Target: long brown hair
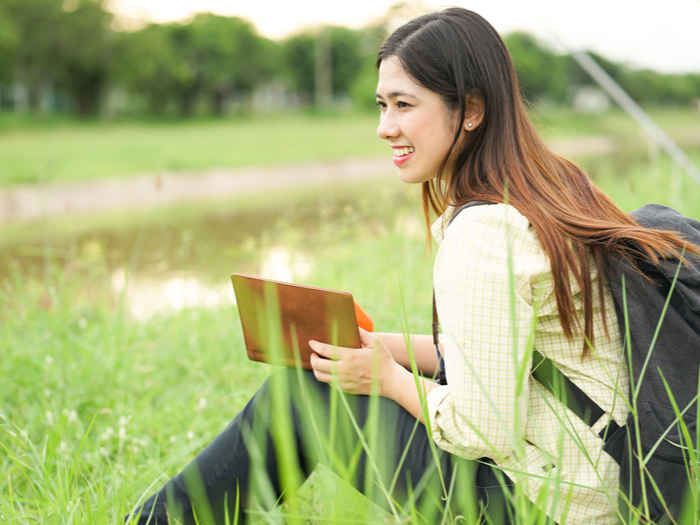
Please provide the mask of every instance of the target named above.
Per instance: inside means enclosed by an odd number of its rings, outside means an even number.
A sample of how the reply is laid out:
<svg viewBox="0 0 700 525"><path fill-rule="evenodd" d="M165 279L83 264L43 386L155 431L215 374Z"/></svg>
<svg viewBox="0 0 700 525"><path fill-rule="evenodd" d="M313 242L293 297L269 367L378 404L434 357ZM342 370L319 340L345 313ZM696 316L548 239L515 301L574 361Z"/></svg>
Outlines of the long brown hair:
<svg viewBox="0 0 700 525"><path fill-rule="evenodd" d="M600 307L604 314L604 254L613 252L633 263L640 256L654 262L665 256L680 256L683 249L698 254L698 248L687 244L681 237L672 232L644 228L615 205L588 177L579 167L550 151L538 136L527 116L510 56L501 38L490 24L476 13L460 8L451 8L416 18L394 31L381 46L376 63L377 67L388 57L396 56L407 73L423 86L441 95L447 106L460 114L453 141L436 178L423 183L423 210L429 232L431 209L440 216L449 205L456 206L471 200L507 202L528 219L550 261L558 310L563 331L570 338L582 328L585 340L593 345L593 295L590 260L597 270ZM467 95L476 91L484 98L484 119L455 154L454 169L446 172L447 162L460 139ZM583 295L584 327L576 315L570 276L574 277ZM585 343L582 356L588 352Z"/></svg>

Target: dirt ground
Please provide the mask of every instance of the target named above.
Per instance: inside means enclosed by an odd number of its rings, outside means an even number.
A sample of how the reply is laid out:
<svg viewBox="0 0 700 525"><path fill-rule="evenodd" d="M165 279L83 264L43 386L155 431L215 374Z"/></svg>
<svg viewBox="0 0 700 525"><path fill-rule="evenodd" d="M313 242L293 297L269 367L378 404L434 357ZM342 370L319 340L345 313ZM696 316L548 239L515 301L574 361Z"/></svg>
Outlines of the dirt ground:
<svg viewBox="0 0 700 525"><path fill-rule="evenodd" d="M320 185L341 181L361 180L391 175L395 169L388 153L385 158L349 159L331 162L302 164L278 167L255 167L232 170L215 169L200 173L168 172L147 174L114 179L102 179L79 183L54 183L42 185L25 185L0 189L0 222L25 222L57 216L74 215L87 215L98 212L149 208L177 203L230 197L256 193L266 190L302 185ZM564 156L595 155L609 153L615 149L614 141L609 138L596 136L549 143L552 150Z"/></svg>

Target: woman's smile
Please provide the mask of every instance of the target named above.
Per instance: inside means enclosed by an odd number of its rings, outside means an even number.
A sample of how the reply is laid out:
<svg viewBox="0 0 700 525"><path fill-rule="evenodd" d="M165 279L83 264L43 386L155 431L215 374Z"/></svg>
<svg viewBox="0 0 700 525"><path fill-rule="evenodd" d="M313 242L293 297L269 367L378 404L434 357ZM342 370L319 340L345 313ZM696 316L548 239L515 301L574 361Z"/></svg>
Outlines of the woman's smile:
<svg viewBox="0 0 700 525"><path fill-rule="evenodd" d="M394 150L392 159L395 165L399 167L402 165L412 157L415 151L415 148L408 146L392 146L393 151Z"/></svg>

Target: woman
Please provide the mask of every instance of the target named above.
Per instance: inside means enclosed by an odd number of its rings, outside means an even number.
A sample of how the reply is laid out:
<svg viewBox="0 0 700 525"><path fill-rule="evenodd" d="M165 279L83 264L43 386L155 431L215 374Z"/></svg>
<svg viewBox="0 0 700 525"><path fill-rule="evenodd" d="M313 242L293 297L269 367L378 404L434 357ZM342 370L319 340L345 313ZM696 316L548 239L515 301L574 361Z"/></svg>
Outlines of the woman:
<svg viewBox="0 0 700 525"><path fill-rule="evenodd" d="M648 256L679 252L683 240L670 234L641 228L596 187L578 167L549 151L538 138L524 110L510 57L499 35L483 18L465 9L453 8L417 18L396 30L381 47L377 58L378 80L376 97L380 113L378 136L389 144L402 181L422 184L426 226L430 226L430 209L440 215L431 230L440 245L434 265L435 300L441 323L440 352L445 358L447 385L432 380L439 365L431 336L412 336L412 349L421 378L414 377L402 334L362 334L363 349L346 349L311 341L313 371L300 378L293 372L279 373L293 383L288 388L312 391L320 401L316 413L327 414L335 390L327 385L336 379L349 405L337 423L352 428L346 443L334 443L335 466L356 465L347 478L368 492L380 486L379 499L392 508L392 498L415 492L425 521L442 516L445 492L455 479L451 500L463 502L458 512L475 512L470 495L474 495L487 513L507 520L515 505L546 513L551 521L571 523L615 523L619 466L603 450L598 428L590 428L529 376L533 347L547 357L608 414L604 421L626 422L628 377L614 307L602 277L603 256L612 253L629 256L629 241L635 241ZM232 501L248 507L257 484L250 472L254 456L260 459L273 500L294 483L284 465L291 460L276 437L269 410L275 390L269 380L221 435L141 508L140 522L164 523L166 513L176 511L188 523L199 499L217 522L236 511ZM293 462L307 475L321 459L311 431L324 416L309 424L310 411L292 401L287 412L296 447ZM363 427L371 410L373 387L381 396L377 404L380 453L369 456L359 453L352 427ZM466 208L450 223L455 207L476 199L493 204ZM377 479L361 486L367 476ZM453 475L459 463L461 476Z"/></svg>

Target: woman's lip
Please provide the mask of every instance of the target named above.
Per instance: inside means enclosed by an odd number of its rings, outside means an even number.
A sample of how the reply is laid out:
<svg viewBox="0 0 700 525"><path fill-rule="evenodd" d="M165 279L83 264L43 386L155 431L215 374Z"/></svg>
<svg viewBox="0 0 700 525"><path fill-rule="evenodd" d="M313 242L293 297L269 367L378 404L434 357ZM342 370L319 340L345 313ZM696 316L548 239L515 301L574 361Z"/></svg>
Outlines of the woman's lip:
<svg viewBox="0 0 700 525"><path fill-rule="evenodd" d="M403 164L413 156L415 152L411 152L411 153L399 157L395 156L391 157L395 165L400 167Z"/></svg>

